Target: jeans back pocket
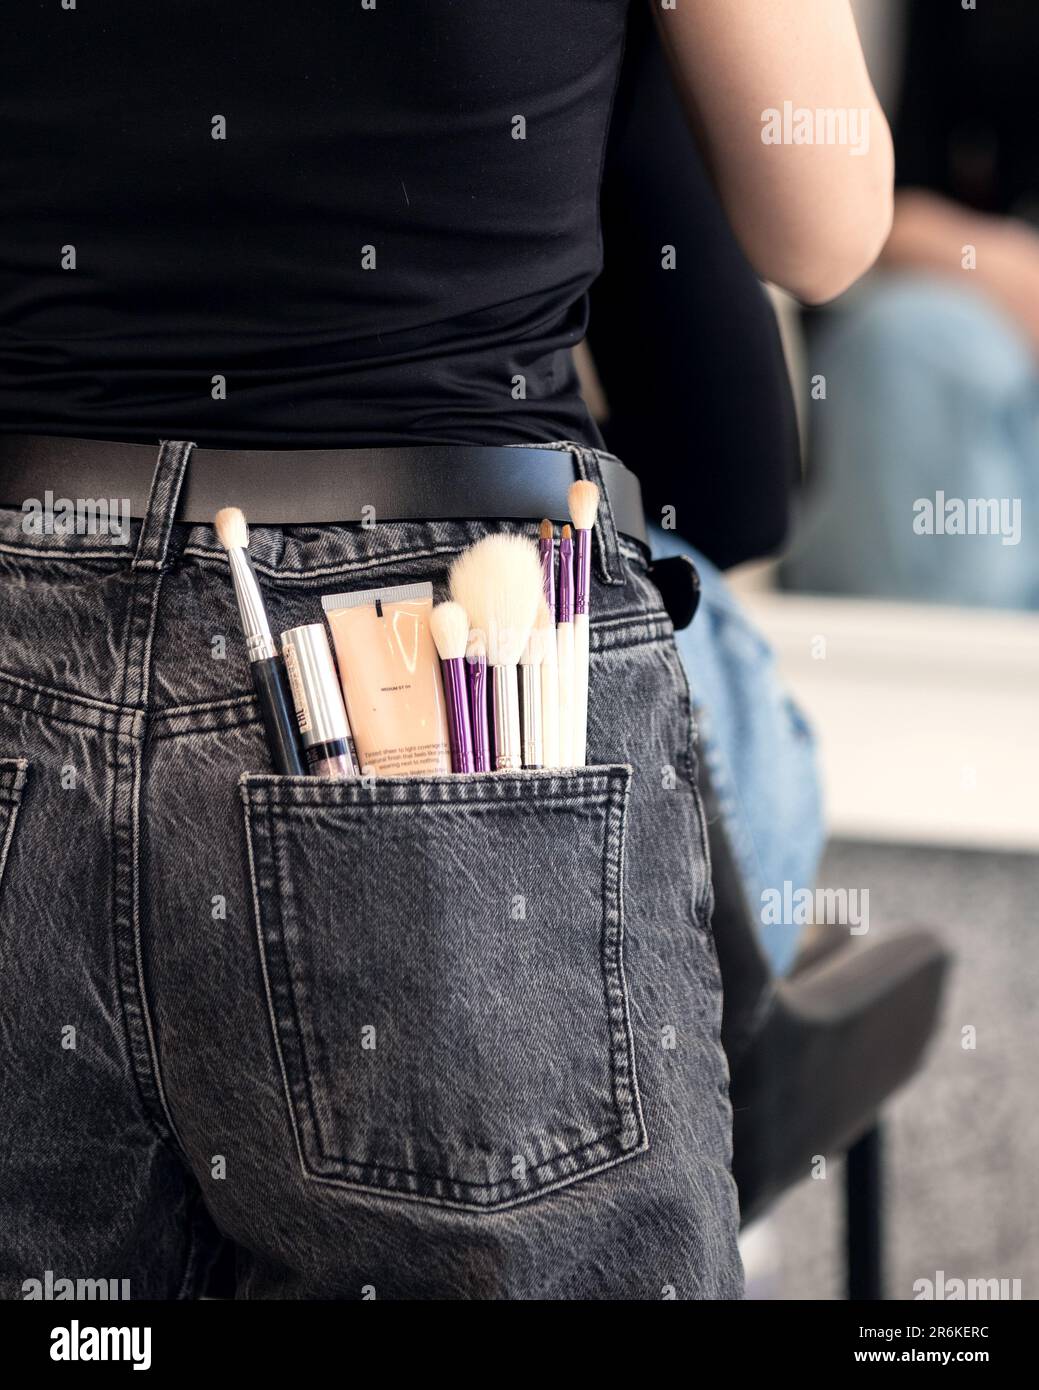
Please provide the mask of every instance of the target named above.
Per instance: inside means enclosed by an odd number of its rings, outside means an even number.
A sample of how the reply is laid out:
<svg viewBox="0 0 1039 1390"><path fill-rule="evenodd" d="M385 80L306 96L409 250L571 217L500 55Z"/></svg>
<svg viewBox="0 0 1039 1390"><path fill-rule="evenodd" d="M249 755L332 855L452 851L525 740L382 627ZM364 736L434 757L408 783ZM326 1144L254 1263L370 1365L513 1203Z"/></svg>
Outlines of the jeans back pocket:
<svg viewBox="0 0 1039 1390"><path fill-rule="evenodd" d="M241 782L259 947L275 1045L303 1171L312 1179L465 1209L490 1210L523 1201L629 1158L648 1146L638 1095L623 959L623 842L630 768L617 766L516 774L383 778L373 783L247 775Z"/></svg>

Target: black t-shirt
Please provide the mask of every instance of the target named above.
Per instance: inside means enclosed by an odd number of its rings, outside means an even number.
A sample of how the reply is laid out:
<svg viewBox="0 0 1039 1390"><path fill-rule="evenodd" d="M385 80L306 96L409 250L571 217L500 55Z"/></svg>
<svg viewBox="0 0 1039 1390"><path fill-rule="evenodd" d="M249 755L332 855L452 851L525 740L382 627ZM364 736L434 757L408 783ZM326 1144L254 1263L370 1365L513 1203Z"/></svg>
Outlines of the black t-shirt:
<svg viewBox="0 0 1039 1390"><path fill-rule="evenodd" d="M422 441L507 442L598 437L578 395L569 349L584 335L588 287L601 265L598 199L605 134L622 51L627 0L81 0L70 10L56 0L6 0L0 97L0 429L144 440L170 436L239 446L351 445Z"/></svg>

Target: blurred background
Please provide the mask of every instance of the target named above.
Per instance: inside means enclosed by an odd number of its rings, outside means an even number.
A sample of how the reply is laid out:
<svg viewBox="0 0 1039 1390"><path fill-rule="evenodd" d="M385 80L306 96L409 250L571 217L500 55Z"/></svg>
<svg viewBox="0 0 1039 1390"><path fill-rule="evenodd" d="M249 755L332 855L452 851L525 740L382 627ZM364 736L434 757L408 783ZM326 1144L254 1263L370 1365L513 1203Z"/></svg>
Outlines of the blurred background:
<svg viewBox="0 0 1039 1390"><path fill-rule="evenodd" d="M725 230L688 136L646 34L634 34L613 132L604 195L606 270L595 291L584 375L608 445L641 473L652 516L665 518L664 549L692 556L705 578L700 614L681 646L693 691L709 779L718 904L715 927L723 969L750 1296L823 1300L856 1296L911 1299L951 1278L1013 1281L1002 1292L1033 1299L1039 1291L1039 1206L1033 1189L1039 1138L1039 526L1039 176L1032 96L1039 55L1039 9L1011 0L857 0L856 10L871 72L895 132L899 182L893 235L876 269L838 302L811 311L757 285ZM866 930L833 920L772 922L760 905L783 885L834 889L829 904L868 899ZM677 246L679 276L638 275L663 244Z"/></svg>
<svg viewBox="0 0 1039 1390"><path fill-rule="evenodd" d="M822 881L870 887L871 933L891 933L908 922L930 924L950 950L952 966L938 1025L921 1070L893 1097L885 1113L884 1206L887 1296L911 1299L920 1279L1017 1279L1024 1299L1039 1295L1039 1206L1034 1191L1039 1065L1039 536L1039 165L1028 94L1039 58L1039 12L1029 4L985 4L983 14L927 0L858 0L857 15L874 81L896 132L899 189L894 233L881 267L842 301L805 319L786 306L795 385L807 438L806 478L777 595L768 575L748 603L779 654L782 674L817 730L830 841L821 869ZM831 1183L807 1182L783 1197L776 1212L772 1293L797 1298L844 1297L842 1206ZM922 498L940 508L943 493L948 532L930 534ZM826 376L827 400L813 401L811 380ZM965 502L965 535L954 531L958 502Z"/></svg>

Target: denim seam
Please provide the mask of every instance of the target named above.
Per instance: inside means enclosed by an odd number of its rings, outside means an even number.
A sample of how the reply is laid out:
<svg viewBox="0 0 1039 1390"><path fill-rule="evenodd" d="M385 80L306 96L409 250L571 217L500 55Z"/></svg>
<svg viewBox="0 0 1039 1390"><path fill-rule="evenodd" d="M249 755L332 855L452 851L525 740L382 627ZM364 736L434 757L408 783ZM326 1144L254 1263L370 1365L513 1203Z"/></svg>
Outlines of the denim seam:
<svg viewBox="0 0 1039 1390"><path fill-rule="evenodd" d="M394 550L383 556L366 556L357 560L301 569L286 569L275 567L258 560L252 561L256 572L274 581L298 581L305 584L316 580L359 571L367 573L382 566L390 566L418 559L427 559L461 552L466 546L459 544L448 545L414 550ZM226 560L218 550L210 551L197 546L184 547L180 554L213 563L214 567L226 568Z"/></svg>
<svg viewBox="0 0 1039 1390"><path fill-rule="evenodd" d="M23 693L29 696L34 703L30 708L35 710L37 702L43 702L56 707L72 709L94 710L115 720L128 711L115 704L57 690L39 683L0 671L0 691L5 687L11 687L10 704L21 704L16 697ZM94 724L88 726L93 728L106 727Z"/></svg>
<svg viewBox="0 0 1039 1390"><path fill-rule="evenodd" d="M457 543L443 546L419 549L394 549L381 555L363 557L355 561L345 561L321 566L289 569L276 567L259 560L253 562L257 572L273 580L300 581L304 583L316 579L328 578L340 573L367 572L375 568L458 553L466 547ZM192 545L184 547L180 554L189 557L213 568L226 568L226 559L221 549ZM648 573L648 567L643 556L637 549L622 543L617 548L627 561L638 566L644 573Z"/></svg>
<svg viewBox="0 0 1039 1390"><path fill-rule="evenodd" d="M269 898L275 905L277 945L281 957L283 984L279 992L287 997L292 1017L292 1030L288 1039L290 1046L285 1049L290 1055L298 1051L298 1077L290 1082L291 1105L301 1105L304 1116L309 1116L317 1147L323 1157L328 1157L318 1117L317 1098L314 1091L314 1069L308 1062L300 1000L286 938L282 884L285 875L278 857L278 843L275 832L275 807L265 802L263 811L266 821L266 844ZM261 938L263 951L267 950L266 931ZM301 1136L305 1146L305 1126L301 1126ZM299 1101L295 1099L296 1092L302 1092ZM308 1171L305 1159L302 1166Z"/></svg>
<svg viewBox="0 0 1039 1390"><path fill-rule="evenodd" d="M4 798L0 805L0 824L5 817L6 824L0 846L0 886L2 886L7 861L12 844L29 762L23 758L1 761L2 777L0 785L4 793ZM10 781L9 787L3 784Z"/></svg>
<svg viewBox="0 0 1039 1390"><path fill-rule="evenodd" d="M259 952L259 961L266 996L273 1043L281 1074L289 1121L292 1131L301 1170L306 1177L307 1170L302 1140L296 1116L296 1109L281 1042L265 943L257 854L253 836L254 820L246 802L244 820L248 863L253 902L253 913ZM262 850L270 867L270 848ZM273 839L268 826L268 847Z"/></svg>
<svg viewBox="0 0 1039 1390"><path fill-rule="evenodd" d="M254 694L247 694L223 700L209 700L150 711L149 717L153 737L157 739L188 736L199 732L245 726L260 722L260 717ZM591 656L595 658L610 653L623 653L653 646L669 648L674 640L669 621L662 617L657 621L646 624L634 619L619 619L597 624L593 617L591 628ZM218 716L223 709L229 710L236 704L246 708L252 705L254 711L237 721L216 723L206 716ZM200 722L177 730L159 729L164 724L197 718Z"/></svg>
<svg viewBox="0 0 1039 1390"><path fill-rule="evenodd" d="M625 1083L638 1143L635 1151L646 1151L650 1145L641 1103L634 1047L634 1031L631 1020L630 1001L624 962L625 929L624 910L625 893L624 874L626 848L627 806L630 789L630 779L615 788L615 794L611 796L611 810L615 825L616 846L610 857L617 878L613 900L616 905L616 950L617 998L620 1014L617 1030L619 1043L623 1045L627 1066Z"/></svg>
<svg viewBox="0 0 1039 1390"><path fill-rule="evenodd" d="M642 613L635 615L621 615L611 618L594 620L592 626L598 630L603 631L626 626L635 626L647 628L670 625L670 619L663 608L656 612Z"/></svg>
<svg viewBox="0 0 1039 1390"><path fill-rule="evenodd" d="M160 721L170 720L196 713L225 710L231 711L237 707L245 707L251 703L258 709L255 694L250 693L239 696L231 696L219 699L162 708L151 711L153 724Z"/></svg>
<svg viewBox="0 0 1039 1390"><path fill-rule="evenodd" d="M713 889L709 837L705 813L697 782L696 724L693 713L693 704L687 676L674 643L670 644L679 673L682 695L682 717L686 732L685 743L682 755L683 765L692 798L700 850L705 868L703 883L698 893L694 908L697 920L704 930L709 931Z"/></svg>
<svg viewBox="0 0 1039 1390"><path fill-rule="evenodd" d="M140 529L136 551L131 566L135 570L159 571L165 566L168 545L180 490L194 443L189 441L162 441L157 464L153 473L145 515Z"/></svg>
<svg viewBox="0 0 1039 1390"><path fill-rule="evenodd" d="M490 1183L483 1183L451 1177L421 1169L402 1168L384 1164L364 1163L327 1154L322 1155L337 1165L376 1174L382 1172L396 1176L424 1179L449 1186L477 1191L496 1191L503 1188L510 1189L516 1181L512 1178ZM587 1151L608 1148L615 1139L625 1152L638 1152L623 1140L627 1129L622 1120L618 1119L618 1128L574 1148L552 1156L525 1168L526 1173L535 1173L544 1168L556 1165L565 1160L576 1158ZM440 1199L423 1194L406 1193L384 1186L377 1189L391 1196L422 1195L435 1202ZM573 1180L585 1176L582 1168L566 1176ZM308 1175L324 1181L325 1176L310 1169ZM346 1185L350 1179L341 1179ZM540 1189L530 1195L538 1195Z"/></svg>
<svg viewBox="0 0 1039 1390"><path fill-rule="evenodd" d="M225 722L208 721L193 725L187 728L170 729L163 731L158 731L153 728L150 733L150 740L152 744L197 736L201 734L223 732L228 732L238 729L244 729L262 725L262 717L258 712Z"/></svg>
<svg viewBox="0 0 1039 1390"><path fill-rule="evenodd" d="M113 738L111 815L113 932L117 982L132 1069L145 1113L159 1137L187 1154L169 1108L161 1075L155 1031L145 986L141 916L141 858L142 842L140 816L143 750L141 737L122 739L120 733L142 732L149 684L151 653L169 534L191 446L162 444L152 481L148 507L132 568L124 641L120 707L139 712L122 714Z"/></svg>
<svg viewBox="0 0 1039 1390"><path fill-rule="evenodd" d="M591 652L596 653L610 651L621 651L647 645L669 643L673 637L673 630L669 621L662 618L649 620L629 618L619 618L601 623L592 622L590 626Z"/></svg>
<svg viewBox="0 0 1039 1390"><path fill-rule="evenodd" d="M603 853L603 924L599 950L610 1038L611 1095L619 1127L564 1153L556 1154L526 1169L527 1174L568 1163L589 1152L602 1152L603 1162L560 1174L557 1180L540 1184L532 1191L515 1192L515 1179L481 1183L417 1169L405 1169L386 1164L364 1163L325 1152L304 1044L304 1036L282 918L281 872L275 858L275 822L286 814L262 788L250 786L247 776L241 779L254 914L271 1026L303 1176L311 1180L394 1199L413 1200L471 1211L495 1211L533 1199L554 1188L579 1180L647 1149L648 1145L634 1067L633 1043L623 968L623 866L615 861L623 854L623 820L631 769L609 771L606 796L558 802L536 797L523 805L571 810L586 804L604 810ZM271 947L280 949L292 1019L291 1050L298 1053L302 1078L289 1079L268 955ZM378 1179L382 1173L388 1177L425 1180L449 1189L503 1194L502 1200L470 1201L396 1188ZM307 1158L295 1106L304 1100L319 1152L340 1171L327 1175L315 1169ZM515 806L515 797L470 802L418 803L422 805L464 805L468 809ZM261 904L260 880L263 875L275 901L266 919ZM382 810L413 803L394 800L380 804ZM254 828L266 842L257 845Z"/></svg>
<svg viewBox="0 0 1039 1390"><path fill-rule="evenodd" d="M95 731L110 732L121 724L124 715L141 713L138 705L119 705L54 689L0 670L0 701L34 712L45 711L53 719ZM201 732L254 725L261 721L254 694L246 694L221 700L208 700L149 711L150 736L155 740L189 736ZM662 617L648 625L640 620L619 618L598 623L593 620L591 628L592 655L633 650L647 646L670 646L672 633ZM206 716L217 716L224 710L231 712L235 706L242 706L243 718L225 723L209 723ZM169 722L198 719L199 723L175 731L163 728ZM74 716L79 711L96 711L99 717L95 722ZM626 634L626 640L616 640L620 633Z"/></svg>
<svg viewBox="0 0 1039 1390"><path fill-rule="evenodd" d="M266 773L243 773L238 782L244 799L285 810L316 807L323 809L370 811L374 805L386 810L399 806L461 807L466 810L519 804L532 807L554 801L573 808L576 800L605 803L614 785L632 775L630 765L619 764L585 768L533 770L517 775L498 772L473 774L437 774L419 777L422 786L442 794L437 797L419 794L413 777L377 779L373 787L365 787L359 779L338 780L283 776Z"/></svg>
<svg viewBox="0 0 1039 1390"><path fill-rule="evenodd" d="M488 1219L520 1206L528 1204L614 1167L646 1151L647 1147L623 1149L607 1140L604 1146L608 1152L603 1159L543 1183L533 1190L521 1192L511 1197L479 1203L376 1185L359 1179L347 1179L320 1174L304 1167L303 1174L305 1180L327 1187L341 1188L350 1193L362 1194L390 1202L410 1202L434 1207L439 1210L454 1210L473 1215L478 1214Z"/></svg>
<svg viewBox="0 0 1039 1390"><path fill-rule="evenodd" d="M13 545L9 542L1 542L0 552L35 559L56 559L70 562L117 559L120 563L131 560L130 554L119 554L111 547L105 550L76 550Z"/></svg>
<svg viewBox="0 0 1039 1390"><path fill-rule="evenodd" d="M529 799L518 796L493 800L475 801L471 804L457 801L427 801L423 800L361 803L323 803L269 804L268 812L279 820L289 821L299 818L301 813L309 809L316 809L343 812L343 821L364 824L373 809L382 812L423 809L439 811L461 808L467 812L492 813L497 810L510 810L517 807L555 811L572 811L576 808L574 799L540 797ZM608 809L610 802L606 793L582 798L579 804L598 811ZM499 774L488 773L480 775L495 776Z"/></svg>

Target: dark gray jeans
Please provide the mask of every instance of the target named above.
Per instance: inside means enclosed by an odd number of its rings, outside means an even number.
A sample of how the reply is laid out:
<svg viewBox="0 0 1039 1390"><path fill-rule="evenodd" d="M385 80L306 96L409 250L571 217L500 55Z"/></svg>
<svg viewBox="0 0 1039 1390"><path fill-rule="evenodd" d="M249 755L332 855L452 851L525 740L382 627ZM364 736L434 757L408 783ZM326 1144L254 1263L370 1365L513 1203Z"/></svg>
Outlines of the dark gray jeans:
<svg viewBox="0 0 1039 1390"><path fill-rule="evenodd" d="M166 444L159 453L150 511L123 546L99 535L26 536L20 512L0 511L0 1294L18 1299L33 1278L128 1279L132 1298L197 1297L221 1242L234 1244L240 1298L733 1298L741 1295L726 1063L719 1043L720 981L709 924L711 892L687 693L671 631L642 554L605 523L595 545L589 757L597 766L571 772L381 779L373 785L270 776L226 565L211 528L171 523L190 445ZM441 590L452 556L489 529L483 522L256 528L251 543L275 631L320 618L322 592L432 578Z"/></svg>

